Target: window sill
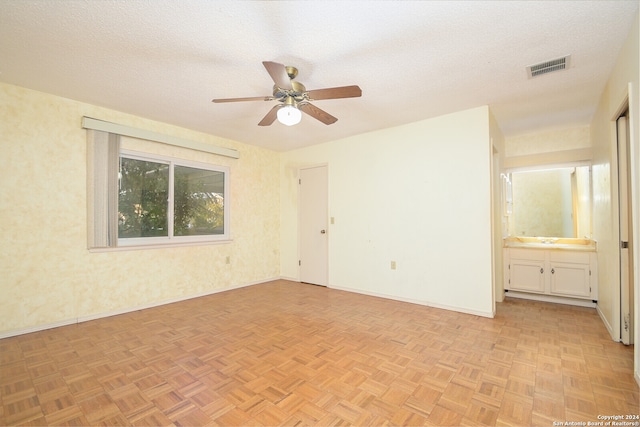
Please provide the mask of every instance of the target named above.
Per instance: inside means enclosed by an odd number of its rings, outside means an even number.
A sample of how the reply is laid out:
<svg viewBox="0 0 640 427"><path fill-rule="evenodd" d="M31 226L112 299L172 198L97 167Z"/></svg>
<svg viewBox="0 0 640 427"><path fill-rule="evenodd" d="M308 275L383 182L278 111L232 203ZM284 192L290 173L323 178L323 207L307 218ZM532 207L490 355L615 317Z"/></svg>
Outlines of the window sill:
<svg viewBox="0 0 640 427"><path fill-rule="evenodd" d="M192 242L181 242L161 243L142 245L126 245L114 247L94 248L87 248L90 253L116 252L125 251L148 250L159 249L202 246L207 246L224 244L228 244L234 241L230 239L228 240L200 241Z"/></svg>

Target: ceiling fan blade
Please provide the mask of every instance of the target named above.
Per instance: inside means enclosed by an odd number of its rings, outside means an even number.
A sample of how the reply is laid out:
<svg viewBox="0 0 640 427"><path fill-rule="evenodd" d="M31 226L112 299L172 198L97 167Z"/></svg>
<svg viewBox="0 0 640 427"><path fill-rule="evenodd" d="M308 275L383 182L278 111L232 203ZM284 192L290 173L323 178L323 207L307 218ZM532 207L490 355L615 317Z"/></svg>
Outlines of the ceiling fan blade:
<svg viewBox="0 0 640 427"><path fill-rule="evenodd" d="M249 101L269 101L274 100L274 97L270 96L260 96L258 97L252 97L236 98L214 99L213 98L212 102L217 103L238 102Z"/></svg>
<svg viewBox="0 0 640 427"><path fill-rule="evenodd" d="M269 74L278 88L283 89L292 90L293 88L288 74L284 65L279 63L267 61L263 61L263 64Z"/></svg>
<svg viewBox="0 0 640 427"><path fill-rule="evenodd" d="M344 98L359 97L362 95L362 91L359 86L355 85L351 85L353 86L348 86L329 88L306 91L309 99L314 100L333 99Z"/></svg>
<svg viewBox="0 0 640 427"><path fill-rule="evenodd" d="M327 125L335 123L338 119L326 112L310 103L299 103L297 108L315 118L323 123Z"/></svg>
<svg viewBox="0 0 640 427"><path fill-rule="evenodd" d="M281 109L282 104L277 104L270 110L258 124L260 126L268 126L272 124L275 120L277 116L277 112L280 107Z"/></svg>

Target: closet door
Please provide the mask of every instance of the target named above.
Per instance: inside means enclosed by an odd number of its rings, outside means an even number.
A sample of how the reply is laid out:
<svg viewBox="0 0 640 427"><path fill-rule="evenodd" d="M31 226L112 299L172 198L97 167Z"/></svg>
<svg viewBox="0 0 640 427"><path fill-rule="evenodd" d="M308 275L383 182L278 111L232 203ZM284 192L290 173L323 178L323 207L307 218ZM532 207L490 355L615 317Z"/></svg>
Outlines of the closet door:
<svg viewBox="0 0 640 427"><path fill-rule="evenodd" d="M327 286L328 280L328 195L327 166L322 166L300 170L299 178L300 246L300 281L306 283Z"/></svg>

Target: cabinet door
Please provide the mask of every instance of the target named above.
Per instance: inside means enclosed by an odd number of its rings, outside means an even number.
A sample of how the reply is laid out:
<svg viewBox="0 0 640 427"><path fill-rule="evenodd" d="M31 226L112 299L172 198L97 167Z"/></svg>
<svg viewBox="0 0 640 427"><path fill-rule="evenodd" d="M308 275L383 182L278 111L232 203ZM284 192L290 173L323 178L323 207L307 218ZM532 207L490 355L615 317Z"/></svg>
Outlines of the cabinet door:
<svg viewBox="0 0 640 427"><path fill-rule="evenodd" d="M544 262L532 260L528 260L512 259L510 263L509 288L513 290L517 290L531 292L538 292L542 293L545 291L544 268Z"/></svg>
<svg viewBox="0 0 640 427"><path fill-rule="evenodd" d="M589 297L591 293L590 286L590 266L586 264L558 263L552 263L550 272L551 276L551 293L566 296Z"/></svg>

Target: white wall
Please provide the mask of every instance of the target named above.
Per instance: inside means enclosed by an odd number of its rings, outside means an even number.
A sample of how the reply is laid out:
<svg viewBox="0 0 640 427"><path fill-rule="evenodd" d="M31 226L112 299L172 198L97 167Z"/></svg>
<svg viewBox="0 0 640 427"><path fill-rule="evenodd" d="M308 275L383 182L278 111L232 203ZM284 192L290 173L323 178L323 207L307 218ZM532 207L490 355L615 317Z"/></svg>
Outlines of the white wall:
<svg viewBox="0 0 640 427"><path fill-rule="evenodd" d="M488 316L493 316L492 274L491 195L491 171L490 114L487 106L465 111L285 153L281 156L281 217L282 221L281 248L281 274L286 277L298 279L297 198L297 171L304 166L324 163L328 165L329 179L329 210L336 223L329 228L329 286L369 294L379 295ZM397 262L397 270L389 269L392 260Z"/></svg>

